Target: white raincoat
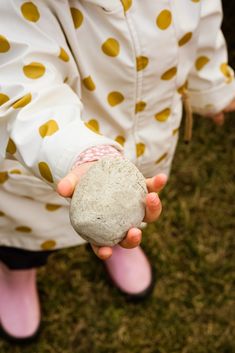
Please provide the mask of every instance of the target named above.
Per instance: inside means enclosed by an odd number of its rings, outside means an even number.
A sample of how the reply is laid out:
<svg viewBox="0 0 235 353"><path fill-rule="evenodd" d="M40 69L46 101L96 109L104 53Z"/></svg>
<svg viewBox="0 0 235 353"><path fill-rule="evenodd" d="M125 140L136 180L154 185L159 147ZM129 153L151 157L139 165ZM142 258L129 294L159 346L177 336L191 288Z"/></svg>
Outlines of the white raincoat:
<svg viewBox="0 0 235 353"><path fill-rule="evenodd" d="M222 14L220 0L35 0L31 1L15 0L0 0L0 245L10 246L33 250L60 248L79 244L84 241L73 231L68 218L68 202L56 194L54 190L56 184L71 168L79 153L92 146L107 144L115 147L134 163L147 178L161 171L168 174L177 141L177 136L182 114L182 93L187 89L193 111L201 114L218 112L227 106L235 95L233 72L228 66L225 42L220 30Z"/></svg>

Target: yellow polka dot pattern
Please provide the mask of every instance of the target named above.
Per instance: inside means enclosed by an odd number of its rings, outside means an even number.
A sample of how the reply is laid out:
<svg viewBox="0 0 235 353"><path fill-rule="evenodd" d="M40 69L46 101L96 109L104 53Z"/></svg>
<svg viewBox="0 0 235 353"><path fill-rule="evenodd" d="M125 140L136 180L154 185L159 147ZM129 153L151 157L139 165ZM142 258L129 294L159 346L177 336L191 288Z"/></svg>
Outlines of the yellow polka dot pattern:
<svg viewBox="0 0 235 353"><path fill-rule="evenodd" d="M46 210L50 211L51 212L58 210L60 207L61 209L61 205L47 203L45 206Z"/></svg>
<svg viewBox="0 0 235 353"><path fill-rule="evenodd" d="M169 117L171 113L171 110L168 108L165 109L156 114L155 115L155 119L160 122L162 122L166 121Z"/></svg>
<svg viewBox="0 0 235 353"><path fill-rule="evenodd" d="M84 18L84 17L81 11L76 8L71 8L71 13L75 29L77 29L82 25Z"/></svg>
<svg viewBox="0 0 235 353"><path fill-rule="evenodd" d="M109 93L107 98L109 105L113 107L123 102L124 101L124 97L122 93L115 91Z"/></svg>
<svg viewBox="0 0 235 353"><path fill-rule="evenodd" d="M0 93L0 106L4 104L10 99L6 94Z"/></svg>
<svg viewBox="0 0 235 353"><path fill-rule="evenodd" d="M195 3L201 2L200 1L200 0L190 0Z"/></svg>
<svg viewBox="0 0 235 353"><path fill-rule="evenodd" d="M149 62L149 59L146 57L144 56L140 56L136 58L136 67L137 71L138 71L142 70L146 68Z"/></svg>
<svg viewBox="0 0 235 353"><path fill-rule="evenodd" d="M5 215L5 213L1 211L0 212L0 217L6 216Z"/></svg>
<svg viewBox="0 0 235 353"><path fill-rule="evenodd" d="M0 172L0 184L1 184L5 183L8 179L8 173L6 172Z"/></svg>
<svg viewBox="0 0 235 353"><path fill-rule="evenodd" d="M83 82L84 86L90 91L94 91L96 88L96 86L91 76L87 76L89 77L84 78L82 82Z"/></svg>
<svg viewBox="0 0 235 353"><path fill-rule="evenodd" d="M19 226L14 229L19 232L28 233L32 232L32 229L30 227L26 226Z"/></svg>
<svg viewBox="0 0 235 353"><path fill-rule="evenodd" d="M180 47L186 44L191 40L192 36L192 32L189 32L187 33L182 37L181 38L178 42L178 44Z"/></svg>
<svg viewBox="0 0 235 353"><path fill-rule="evenodd" d="M120 45L118 41L116 39L112 38L108 38L102 45L101 47L102 51L108 56L113 57L119 56L118 55L120 51Z"/></svg>
<svg viewBox="0 0 235 353"><path fill-rule="evenodd" d="M40 134L42 138L53 135L55 132L59 130L59 127L56 121L54 120L49 120L44 124L40 126L39 131Z"/></svg>
<svg viewBox="0 0 235 353"><path fill-rule="evenodd" d="M54 240L48 240L44 242L41 244L41 249L46 250L50 250L54 248L55 248L56 244L56 241Z"/></svg>
<svg viewBox="0 0 235 353"><path fill-rule="evenodd" d="M136 103L135 108L135 113L137 113L141 112L145 109L146 105L146 102L142 101L140 101Z"/></svg>
<svg viewBox="0 0 235 353"><path fill-rule="evenodd" d="M9 174L22 174L22 172L18 169L14 169L10 171Z"/></svg>
<svg viewBox="0 0 235 353"><path fill-rule="evenodd" d="M36 5L32 2L26 2L22 4L21 8L21 12L25 19L32 22L37 22L39 19L40 18L40 14L38 9Z"/></svg>
<svg viewBox="0 0 235 353"><path fill-rule="evenodd" d="M51 183L53 183L53 179L52 174L48 165L46 162L39 162L38 166L40 174L44 179Z"/></svg>
<svg viewBox="0 0 235 353"><path fill-rule="evenodd" d="M36 62L31 62L30 64L26 65L23 67L23 71L26 77L30 78L31 79L37 79L43 76L46 70L45 66L43 64Z"/></svg>
<svg viewBox="0 0 235 353"><path fill-rule="evenodd" d="M173 67L171 68L164 73L163 74L161 77L162 80L169 80L173 78L176 74L177 72L177 68L175 67Z"/></svg>
<svg viewBox="0 0 235 353"><path fill-rule="evenodd" d="M179 128L180 127L176 128L172 131L172 135L174 136L179 132Z"/></svg>
<svg viewBox="0 0 235 353"><path fill-rule="evenodd" d="M18 109L23 107L30 103L32 99L32 95L30 93L26 95L17 100L12 106L14 109Z"/></svg>
<svg viewBox="0 0 235 353"><path fill-rule="evenodd" d="M182 95L187 89L188 88L188 84L187 80L184 84L177 89L178 93Z"/></svg>
<svg viewBox="0 0 235 353"><path fill-rule="evenodd" d="M0 36L0 53L4 53L9 51L10 49L10 45L6 37L5 37L1 35Z"/></svg>
<svg viewBox="0 0 235 353"><path fill-rule="evenodd" d="M121 0L122 6L123 4L124 11L128 11L132 5L132 0Z"/></svg>
<svg viewBox="0 0 235 353"><path fill-rule="evenodd" d="M158 164L162 162L163 160L167 158L168 154L169 153L164 153L162 156L157 159L155 163Z"/></svg>
<svg viewBox="0 0 235 353"><path fill-rule="evenodd" d="M66 51L62 48L60 48L60 52L59 57L62 61L67 62L68 62L70 58L69 57L69 56Z"/></svg>
<svg viewBox="0 0 235 353"><path fill-rule="evenodd" d="M125 141L126 141L124 137L120 135L116 137L115 140L117 142L121 145L124 146Z"/></svg>
<svg viewBox="0 0 235 353"><path fill-rule="evenodd" d="M164 10L157 16L156 23L158 28L162 30L166 30L171 24L172 20L172 15L170 11L168 10Z"/></svg>
<svg viewBox="0 0 235 353"><path fill-rule="evenodd" d="M226 79L226 83L228 83L232 82L233 78L233 75L231 70L227 63L222 63L220 66L220 71L222 72Z"/></svg>
<svg viewBox="0 0 235 353"><path fill-rule="evenodd" d="M209 62L209 58L206 56L201 56L197 58L195 62L195 67L197 71L199 71Z"/></svg>
<svg viewBox="0 0 235 353"><path fill-rule="evenodd" d="M98 121L94 119L92 119L87 122L85 122L86 127L87 127L94 132L99 134L100 133L99 130L100 130Z"/></svg>
<svg viewBox="0 0 235 353"><path fill-rule="evenodd" d="M145 150L145 144L143 143L140 143L136 144L136 156L139 157L144 154Z"/></svg>
<svg viewBox="0 0 235 353"><path fill-rule="evenodd" d="M16 146L13 140L10 138L7 145L6 152L13 155L16 151Z"/></svg>

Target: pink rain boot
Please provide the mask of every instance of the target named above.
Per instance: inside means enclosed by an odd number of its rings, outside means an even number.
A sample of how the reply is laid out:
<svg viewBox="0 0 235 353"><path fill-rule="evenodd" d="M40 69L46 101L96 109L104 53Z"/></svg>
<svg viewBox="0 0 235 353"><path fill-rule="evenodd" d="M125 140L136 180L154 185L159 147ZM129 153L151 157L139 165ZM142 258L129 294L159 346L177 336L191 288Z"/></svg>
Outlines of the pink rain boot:
<svg viewBox="0 0 235 353"><path fill-rule="evenodd" d="M0 263L0 321L3 333L11 340L20 342L21 341L29 341L36 337L40 324L40 307L36 284L36 269L22 270L11 270L2 263Z"/></svg>
<svg viewBox="0 0 235 353"><path fill-rule="evenodd" d="M151 266L146 256L140 246L133 249L125 249L117 245L113 249L113 254L109 259L104 261L106 267L109 275L112 281L123 293L127 294L129 298L134 299L141 299L146 297L150 294L154 284Z"/></svg>

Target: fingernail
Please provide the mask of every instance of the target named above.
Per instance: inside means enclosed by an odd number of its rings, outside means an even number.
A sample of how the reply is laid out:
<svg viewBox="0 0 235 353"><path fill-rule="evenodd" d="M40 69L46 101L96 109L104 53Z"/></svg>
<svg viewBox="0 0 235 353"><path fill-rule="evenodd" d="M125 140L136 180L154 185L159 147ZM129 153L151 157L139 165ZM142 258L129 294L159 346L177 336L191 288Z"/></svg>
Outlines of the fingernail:
<svg viewBox="0 0 235 353"><path fill-rule="evenodd" d="M159 198L157 194L156 193L152 193L152 195L151 193L149 197L151 202L155 203L159 201Z"/></svg>

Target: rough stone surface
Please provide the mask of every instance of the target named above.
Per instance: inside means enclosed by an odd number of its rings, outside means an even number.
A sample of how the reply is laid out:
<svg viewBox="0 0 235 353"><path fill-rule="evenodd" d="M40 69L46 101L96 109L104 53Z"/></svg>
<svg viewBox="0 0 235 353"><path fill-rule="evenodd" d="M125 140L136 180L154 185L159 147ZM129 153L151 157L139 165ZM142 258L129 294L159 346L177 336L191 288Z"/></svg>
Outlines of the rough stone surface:
<svg viewBox="0 0 235 353"><path fill-rule="evenodd" d="M143 219L145 212L145 199L147 192L145 179L136 167L129 161L119 157L115 158L105 157L94 164L82 178L73 195L70 208L70 219L73 226L77 233L86 240L94 244L99 245L113 246L122 240L131 227L139 227Z"/></svg>

